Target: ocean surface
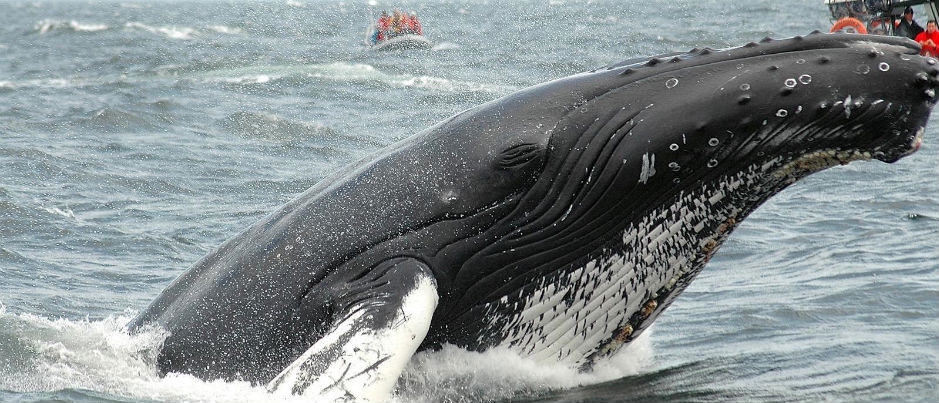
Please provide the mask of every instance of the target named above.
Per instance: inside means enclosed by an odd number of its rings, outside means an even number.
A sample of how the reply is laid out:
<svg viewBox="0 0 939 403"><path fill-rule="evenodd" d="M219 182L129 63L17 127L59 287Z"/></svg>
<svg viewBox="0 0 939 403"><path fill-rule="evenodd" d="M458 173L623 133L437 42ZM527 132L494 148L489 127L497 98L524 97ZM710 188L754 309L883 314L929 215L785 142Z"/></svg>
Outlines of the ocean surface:
<svg viewBox="0 0 939 403"><path fill-rule="evenodd" d="M825 30L832 24L822 0L534 1L277 1L0 0L0 402L252 402L273 400L263 389L243 383L207 382L183 375L157 376L151 360L161 334L127 335L123 325L199 258L332 172L460 111L535 84L630 58L707 46L719 48ZM697 279L637 342L592 373L534 364L504 352L468 353L452 348L417 356L398 384L395 402L939 402L939 117L930 123L922 150L898 163L858 162L810 176L769 201L743 223ZM434 47L426 50L370 52L363 45L366 24L383 9L416 10Z"/></svg>

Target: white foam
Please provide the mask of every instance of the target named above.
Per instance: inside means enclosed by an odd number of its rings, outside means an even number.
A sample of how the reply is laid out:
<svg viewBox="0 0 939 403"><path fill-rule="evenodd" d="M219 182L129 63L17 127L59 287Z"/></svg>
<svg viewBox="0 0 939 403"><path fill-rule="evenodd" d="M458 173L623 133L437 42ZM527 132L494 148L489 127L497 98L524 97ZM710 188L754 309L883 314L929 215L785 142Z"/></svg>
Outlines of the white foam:
<svg viewBox="0 0 939 403"><path fill-rule="evenodd" d="M226 78L221 81L236 84L265 84L281 77L274 77L270 75L264 74L257 74L255 75L247 75L239 77L230 78Z"/></svg>
<svg viewBox="0 0 939 403"><path fill-rule="evenodd" d="M72 218L72 219L76 218L75 214L71 209L66 206L64 210L58 207L54 206L52 207L44 207L43 210L49 213L59 215L68 218Z"/></svg>
<svg viewBox="0 0 939 403"><path fill-rule="evenodd" d="M449 345L436 352L422 352L414 357L399 381L398 389L393 402L483 401L498 400L521 395L539 394L550 391L595 384L637 374L650 365L653 357L653 351L650 336L652 329L648 329L632 342L609 359L598 362L591 372L581 372L562 363L547 364L523 357L508 349L498 348L479 353L468 351Z"/></svg>
<svg viewBox="0 0 939 403"><path fill-rule="evenodd" d="M242 30L236 27L231 27L220 25L214 25L207 27L210 29L218 33L230 35L234 35L241 34Z"/></svg>
<svg viewBox="0 0 939 403"><path fill-rule="evenodd" d="M503 86L492 84L487 84L441 78L429 76L398 76L392 78L392 84L410 88L415 88L426 89L444 92L476 92L499 93L508 93L517 90L507 86Z"/></svg>
<svg viewBox="0 0 939 403"><path fill-rule="evenodd" d="M81 23L74 20L64 21L66 20L44 19L34 25L34 29L40 34L45 34L51 31L59 29L69 29L76 32L96 32L106 30L110 27L104 24L99 24Z"/></svg>
<svg viewBox="0 0 939 403"><path fill-rule="evenodd" d="M435 44L432 48L433 51L442 51L447 50L460 49L461 47L459 44L451 42L442 42L438 44Z"/></svg>

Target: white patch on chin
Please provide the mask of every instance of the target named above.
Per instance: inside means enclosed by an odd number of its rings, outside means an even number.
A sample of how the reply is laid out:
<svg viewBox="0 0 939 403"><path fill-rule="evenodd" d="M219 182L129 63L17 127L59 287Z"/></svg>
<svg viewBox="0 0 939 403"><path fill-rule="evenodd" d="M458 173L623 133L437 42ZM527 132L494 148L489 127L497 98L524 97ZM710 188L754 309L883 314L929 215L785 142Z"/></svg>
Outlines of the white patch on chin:
<svg viewBox="0 0 939 403"><path fill-rule="evenodd" d="M654 165L655 165L655 154L644 153L642 157L642 168L639 179L639 183L646 184L649 178L653 176L656 173Z"/></svg>

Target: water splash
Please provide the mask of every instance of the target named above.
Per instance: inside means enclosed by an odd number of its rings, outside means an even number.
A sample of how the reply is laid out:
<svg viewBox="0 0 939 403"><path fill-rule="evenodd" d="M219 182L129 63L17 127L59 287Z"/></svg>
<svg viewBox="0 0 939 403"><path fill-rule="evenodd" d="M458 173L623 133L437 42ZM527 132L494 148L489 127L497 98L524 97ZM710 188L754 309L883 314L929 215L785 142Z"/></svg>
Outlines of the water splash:
<svg viewBox="0 0 939 403"><path fill-rule="evenodd" d="M468 402L489 401L542 394L554 391L596 384L636 374L649 367L654 357L650 335L652 331L648 330L608 360L597 364L591 372L582 372L562 364L547 364L529 360L505 349L494 349L481 353L467 351L451 345L444 346L440 351L419 353L414 357L398 382L398 390L393 400L397 403Z"/></svg>
<svg viewBox="0 0 939 403"><path fill-rule="evenodd" d="M136 334L128 334L124 326L136 313L128 312L98 320L49 319L30 314L9 313L6 306L0 303L0 390L39 395L67 391L171 402L205 402L310 401L310 396L273 396L262 386L254 386L247 382L205 381L185 374L170 374L162 378L155 368L156 355L167 333L153 327ZM398 383L398 390L392 400L397 403L450 402L483 401L529 395L599 383L638 373L651 362L652 350L648 330L623 351L586 374L560 364L554 365L532 362L509 351L496 349L482 353L471 352L449 345L440 351L421 353L415 356Z"/></svg>

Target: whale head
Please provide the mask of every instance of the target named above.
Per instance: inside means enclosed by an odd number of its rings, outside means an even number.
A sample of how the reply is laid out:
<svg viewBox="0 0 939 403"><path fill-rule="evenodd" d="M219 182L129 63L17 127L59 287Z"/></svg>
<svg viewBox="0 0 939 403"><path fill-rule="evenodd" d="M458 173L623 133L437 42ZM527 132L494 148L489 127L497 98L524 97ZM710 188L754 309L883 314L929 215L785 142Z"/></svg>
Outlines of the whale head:
<svg viewBox="0 0 939 403"><path fill-rule="evenodd" d="M565 360L586 366L636 337L688 285L738 224L762 203L806 175L856 160L896 161L919 148L930 112L936 102L939 71L936 60L920 56L918 44L903 38L815 33L806 36L760 42L725 50L704 49L624 62L523 90L457 119L465 131L495 127L500 134L500 149L529 145L529 160L538 164L513 204L512 210L489 232L494 240L460 267L473 267L472 277L455 274L462 298L454 298L451 324L437 338L476 348L505 344L531 356ZM473 189L492 190L476 183Z"/></svg>
<svg viewBox="0 0 939 403"><path fill-rule="evenodd" d="M704 49L649 59L639 63L623 63L573 78L586 82L593 92L581 91L582 101L553 128L555 149L576 148L587 139L613 141L625 152L611 154L611 158L622 158L642 184L665 181L674 184L697 180L703 174L727 171L753 163L774 160L807 174L829 166L867 158L893 162L919 148L930 111L937 101L937 60L919 56L919 45L900 37L814 34L782 40L766 40L727 50ZM640 163L635 163L637 150L642 150Z"/></svg>

